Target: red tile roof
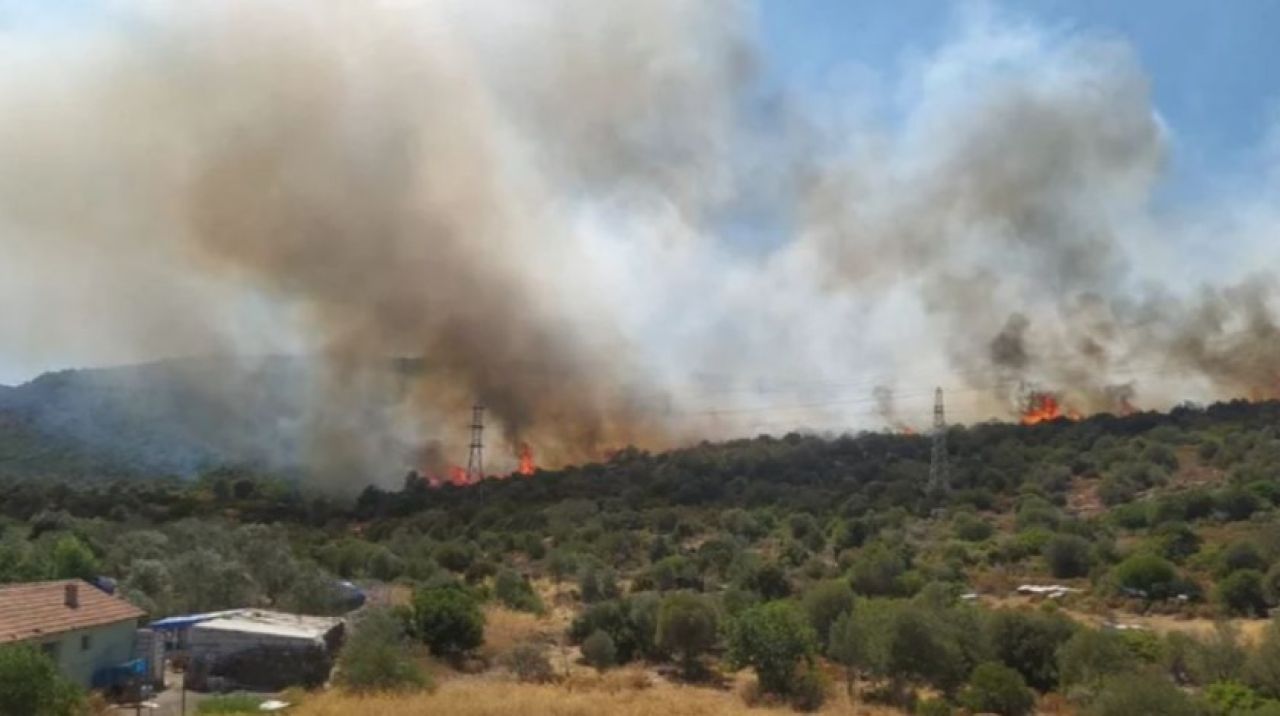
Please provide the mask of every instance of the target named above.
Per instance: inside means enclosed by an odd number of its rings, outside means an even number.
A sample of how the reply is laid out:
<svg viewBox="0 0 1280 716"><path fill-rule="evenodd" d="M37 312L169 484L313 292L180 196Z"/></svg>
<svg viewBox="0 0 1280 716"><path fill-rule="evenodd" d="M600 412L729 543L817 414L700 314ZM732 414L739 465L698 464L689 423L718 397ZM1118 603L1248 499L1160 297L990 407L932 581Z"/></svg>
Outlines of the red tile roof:
<svg viewBox="0 0 1280 716"><path fill-rule="evenodd" d="M125 600L109 595L90 584L80 580L59 580L54 581L5 585L0 585L0 643L22 641L73 630L110 624L143 617L145 613ZM77 584L78 606L74 608L65 605L65 591L68 584Z"/></svg>

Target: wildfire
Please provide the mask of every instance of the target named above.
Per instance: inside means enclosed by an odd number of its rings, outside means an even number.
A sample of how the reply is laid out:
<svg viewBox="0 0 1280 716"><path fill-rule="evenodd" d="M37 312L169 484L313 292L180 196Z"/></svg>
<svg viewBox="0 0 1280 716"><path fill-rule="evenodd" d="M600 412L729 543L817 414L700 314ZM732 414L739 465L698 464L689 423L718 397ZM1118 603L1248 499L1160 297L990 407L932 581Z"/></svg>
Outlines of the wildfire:
<svg viewBox="0 0 1280 716"><path fill-rule="evenodd" d="M519 462L517 473L523 476L532 476L536 469L533 451L531 447L526 443L519 443L517 455Z"/></svg>
<svg viewBox="0 0 1280 716"><path fill-rule="evenodd" d="M455 465L451 465L447 470L447 478L450 483L457 486L464 486L469 484L467 472L465 468Z"/></svg>
<svg viewBox="0 0 1280 716"><path fill-rule="evenodd" d="M912 426L901 424L896 427L896 433L905 436L913 436L917 434L917 432Z"/></svg>
<svg viewBox="0 0 1280 716"><path fill-rule="evenodd" d="M1065 410L1055 394L1049 392L1035 391L1030 394L1026 407L1021 414L1021 423L1025 425L1034 425L1042 422L1065 418L1072 420L1079 420L1082 416L1077 411L1069 409Z"/></svg>

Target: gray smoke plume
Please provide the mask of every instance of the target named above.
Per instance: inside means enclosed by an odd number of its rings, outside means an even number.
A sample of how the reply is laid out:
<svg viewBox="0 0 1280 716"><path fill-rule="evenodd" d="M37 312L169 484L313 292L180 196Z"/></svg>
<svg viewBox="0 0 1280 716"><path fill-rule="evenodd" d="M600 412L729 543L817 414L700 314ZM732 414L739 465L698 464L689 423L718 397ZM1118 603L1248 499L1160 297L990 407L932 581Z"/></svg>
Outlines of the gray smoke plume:
<svg viewBox="0 0 1280 716"><path fill-rule="evenodd" d="M1269 279L1239 282L1235 265L1189 272L1212 287L1187 292L1185 249L1210 235L1236 237L1244 266L1266 265L1277 217L1265 195L1204 211L1233 221L1161 215L1150 208L1170 146L1135 58L1116 41L1051 33L992 16L960 17L955 38L903 70L891 94L893 123L857 109L882 101L874 92L818 98L768 84L750 6L732 0L331 2L197 0L163 5L140 0L112 5L109 17L67 36L0 39L0 249L0 299L23 309L0 318L11 361L128 361L161 355L290 353L317 356L305 410L311 467L341 480L393 479L409 466L436 471L465 460L469 406L487 406L493 469L511 469L523 441L548 465L597 458L625 444L659 447L751 431L866 426L868 374L882 421L924 424L932 385L946 383L958 419L1015 416L1028 389L1054 390L1084 413L1235 395L1276 395L1279 340Z"/></svg>

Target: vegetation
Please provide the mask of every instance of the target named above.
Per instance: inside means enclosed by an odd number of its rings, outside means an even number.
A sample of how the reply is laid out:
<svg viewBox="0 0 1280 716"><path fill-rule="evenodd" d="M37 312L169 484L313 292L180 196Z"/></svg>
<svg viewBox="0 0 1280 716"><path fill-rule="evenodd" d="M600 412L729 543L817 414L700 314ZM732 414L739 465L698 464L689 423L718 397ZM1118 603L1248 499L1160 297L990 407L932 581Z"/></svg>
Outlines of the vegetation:
<svg viewBox="0 0 1280 716"><path fill-rule="evenodd" d="M427 678L409 652L402 621L387 608L371 608L363 613L357 621L350 626L350 633L342 648L337 665L336 683L343 688L355 692L376 692L420 689L429 685Z"/></svg>
<svg viewBox="0 0 1280 716"><path fill-rule="evenodd" d="M0 716L69 716L80 713L84 705L84 695L79 688L60 675L55 664L37 648L27 645L0 646Z"/></svg>
<svg viewBox="0 0 1280 716"><path fill-rule="evenodd" d="M410 603L352 631L334 679L354 698L417 688L413 654L424 647L462 669L502 663L533 694L586 671L547 649L560 637L578 647L596 679L622 678L631 663L678 665L685 679L752 669L766 702L813 709L829 696L823 670L843 669L849 699L941 713L960 708L1016 714L1041 695L1067 700L1078 713L1150 712L1149 708L1233 711L1269 708L1280 696L1280 635L1259 620L1280 601L1280 490L1273 489L1280 459L1280 406L1234 403L1154 414L1049 422L1031 427L991 424L950 429L952 489L946 496L927 491L929 442L922 437L871 433L829 439L796 435L704 444L659 455L625 448L603 462L467 487L429 488L417 473L403 476L398 489L367 488L353 502L307 491L305 484L245 466L207 468L197 479L33 480L28 473L0 477L0 582L107 575L152 616L252 605L315 613L341 613L351 604L339 580L398 585ZM485 644L486 615L517 613L545 631ZM1058 600L1015 596L1019 583L1070 585ZM564 617L568 633L544 633Z"/></svg>

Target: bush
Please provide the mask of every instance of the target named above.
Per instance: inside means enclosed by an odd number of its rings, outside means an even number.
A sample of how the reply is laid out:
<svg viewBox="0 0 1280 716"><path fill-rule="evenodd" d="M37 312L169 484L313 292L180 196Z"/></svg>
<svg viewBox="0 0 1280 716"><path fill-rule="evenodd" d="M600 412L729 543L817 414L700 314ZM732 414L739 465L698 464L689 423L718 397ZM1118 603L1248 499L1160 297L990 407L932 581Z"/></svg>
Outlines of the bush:
<svg viewBox="0 0 1280 716"><path fill-rule="evenodd" d="M407 651L402 620L386 608L371 608L363 613L353 625L339 655L336 683L345 689L357 692L367 692L409 690L428 686L427 678Z"/></svg>
<svg viewBox="0 0 1280 716"><path fill-rule="evenodd" d="M1154 554L1140 553L1131 556L1111 569L1111 579L1119 589L1153 599L1159 599L1171 596L1176 587L1178 577L1176 569L1170 562Z"/></svg>
<svg viewBox="0 0 1280 716"><path fill-rule="evenodd" d="M585 639L581 646L583 657L587 664L601 671L614 666L617 662L617 650L613 639L605 631L597 630Z"/></svg>
<svg viewBox="0 0 1280 716"><path fill-rule="evenodd" d="M1264 617L1267 612L1267 602L1264 592L1262 574L1256 570L1245 569L1232 573L1220 581L1215 590L1215 599L1227 613L1246 616L1253 615Z"/></svg>
<svg viewBox="0 0 1280 716"><path fill-rule="evenodd" d="M545 613L545 606L526 577L508 569L502 569L496 576L494 586L494 596L504 605L514 610L540 614Z"/></svg>
<svg viewBox="0 0 1280 716"><path fill-rule="evenodd" d="M967 708L976 713L993 713L1002 716L1023 716L1030 713L1035 703L1035 696L1017 671L997 662L986 662L975 668L964 691L961 695L960 702Z"/></svg>
<svg viewBox="0 0 1280 716"><path fill-rule="evenodd" d="M688 593L671 594L663 600L658 615L656 635L656 643L660 649L681 654L684 673L687 679L695 674L698 657L714 645L717 635L717 618L715 610L704 598Z"/></svg>
<svg viewBox="0 0 1280 716"><path fill-rule="evenodd" d="M1061 685L1065 687L1082 686L1093 689L1099 687L1104 680L1115 675L1129 672L1136 667L1136 660L1119 632L1090 629L1080 629L1061 648L1058 655Z"/></svg>
<svg viewBox="0 0 1280 716"><path fill-rule="evenodd" d="M811 712L819 710L826 701L828 686L828 680L821 670L815 667L811 666L800 669L794 679L788 701L795 710L803 712Z"/></svg>
<svg viewBox="0 0 1280 716"><path fill-rule="evenodd" d="M957 539L970 542L980 542L986 540L994 533L994 529L989 522L969 512L961 512L952 520L952 529Z"/></svg>
<svg viewBox="0 0 1280 716"><path fill-rule="evenodd" d="M418 590L414 595L412 605L412 630L417 637L427 644L433 654L440 656L458 654L478 647L483 641L485 620L477 599L466 589L459 586L448 585Z"/></svg>
<svg viewBox="0 0 1280 716"><path fill-rule="evenodd" d="M831 580L817 584L803 595L802 604L817 635L822 636L828 635L832 625L839 616L852 610L854 602L853 591L845 580Z"/></svg>
<svg viewBox="0 0 1280 716"><path fill-rule="evenodd" d="M1073 578L1086 576L1091 566L1091 546L1088 540L1078 536L1059 534L1050 539L1044 547L1043 552L1051 572L1055 578Z"/></svg>
<svg viewBox="0 0 1280 716"><path fill-rule="evenodd" d="M1084 712L1088 716L1136 716L1140 714L1167 716L1200 716L1200 712L1196 705L1167 679L1159 675L1135 673L1111 678L1104 682L1102 690Z"/></svg>
<svg viewBox="0 0 1280 716"><path fill-rule="evenodd" d="M991 614L988 626L988 638L997 658L1006 665L1019 671L1030 686L1042 691L1053 688L1058 682L1057 650L1072 637L1077 628L1069 619L1060 615L1025 611L1001 610Z"/></svg>
<svg viewBox="0 0 1280 716"><path fill-rule="evenodd" d="M775 601L749 608L740 614L729 624L729 661L739 667L752 666L756 672L762 690L769 693L788 694L792 690L797 669L802 662L810 662L816 650L816 637L805 615L791 602Z"/></svg>
<svg viewBox="0 0 1280 716"><path fill-rule="evenodd" d="M544 648L534 643L523 643L516 646L506 658L505 663L516 676L519 681L527 683L547 683L555 680L555 675Z"/></svg>
<svg viewBox="0 0 1280 716"><path fill-rule="evenodd" d="M85 699L83 692L60 674L55 663L36 647L24 644L0 646L0 714L7 716L71 716L81 712Z"/></svg>

